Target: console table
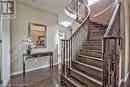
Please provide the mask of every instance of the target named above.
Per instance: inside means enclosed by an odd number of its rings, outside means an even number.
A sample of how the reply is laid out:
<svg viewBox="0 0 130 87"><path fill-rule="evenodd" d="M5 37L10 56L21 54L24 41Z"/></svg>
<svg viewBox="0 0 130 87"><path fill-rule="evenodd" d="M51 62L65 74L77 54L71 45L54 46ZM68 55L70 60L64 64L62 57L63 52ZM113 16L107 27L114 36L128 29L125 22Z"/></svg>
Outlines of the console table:
<svg viewBox="0 0 130 87"><path fill-rule="evenodd" d="M25 67L26 63L25 65L26 60L33 58L43 57L44 56L51 56L49 57L50 59L50 67L52 70L53 66L53 52L40 52L42 53L37 53L27 54L23 54L23 76L25 76Z"/></svg>

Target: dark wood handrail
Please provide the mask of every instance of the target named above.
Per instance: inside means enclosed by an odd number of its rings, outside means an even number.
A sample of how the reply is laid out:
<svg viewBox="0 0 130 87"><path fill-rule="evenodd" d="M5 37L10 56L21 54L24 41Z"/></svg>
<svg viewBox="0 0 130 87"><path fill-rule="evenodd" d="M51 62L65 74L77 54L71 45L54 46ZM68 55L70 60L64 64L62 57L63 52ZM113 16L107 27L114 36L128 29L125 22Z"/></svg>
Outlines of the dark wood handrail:
<svg viewBox="0 0 130 87"><path fill-rule="evenodd" d="M121 2L120 4L120 1L117 5L115 10L113 14L109 24L105 33L103 37L108 37L110 32L112 28L112 26L117 15L118 10L119 10Z"/></svg>
<svg viewBox="0 0 130 87"><path fill-rule="evenodd" d="M103 39L121 39L121 37L113 37L109 36L107 37L103 37Z"/></svg>
<svg viewBox="0 0 130 87"><path fill-rule="evenodd" d="M66 10L70 13L74 15L76 15L66 7L65 6L65 10Z"/></svg>

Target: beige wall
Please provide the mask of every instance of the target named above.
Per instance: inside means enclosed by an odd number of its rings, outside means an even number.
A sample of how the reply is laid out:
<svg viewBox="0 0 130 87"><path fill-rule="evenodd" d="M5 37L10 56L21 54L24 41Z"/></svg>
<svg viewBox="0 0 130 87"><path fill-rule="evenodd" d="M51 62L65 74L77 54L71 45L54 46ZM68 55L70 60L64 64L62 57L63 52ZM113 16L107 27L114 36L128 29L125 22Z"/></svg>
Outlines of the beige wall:
<svg viewBox="0 0 130 87"><path fill-rule="evenodd" d="M130 23L130 9L128 5L128 1L126 0L122 0L121 9L121 30L122 44L121 54L120 63L120 80L125 81L127 77L128 73L129 71L130 73L130 25L129 27Z"/></svg>
<svg viewBox="0 0 130 87"><path fill-rule="evenodd" d="M54 53L54 58L55 64L57 61L57 44L58 40L57 35L58 23L58 19L57 15L50 13L46 11L40 10L36 8L34 8L30 6L23 4L19 2L17 2L16 6L16 19L11 20L11 73L16 74L16 73L20 73L22 70L23 65L22 62L22 55L25 50L26 50L24 45L22 45L22 40L27 38L28 34L28 23L30 22L34 23L47 25L47 48L34 49L33 52L38 52L53 51ZM27 61L26 64L26 69L28 69L29 70L38 68L47 66L48 64L49 66L49 58L47 57L43 58L33 59Z"/></svg>

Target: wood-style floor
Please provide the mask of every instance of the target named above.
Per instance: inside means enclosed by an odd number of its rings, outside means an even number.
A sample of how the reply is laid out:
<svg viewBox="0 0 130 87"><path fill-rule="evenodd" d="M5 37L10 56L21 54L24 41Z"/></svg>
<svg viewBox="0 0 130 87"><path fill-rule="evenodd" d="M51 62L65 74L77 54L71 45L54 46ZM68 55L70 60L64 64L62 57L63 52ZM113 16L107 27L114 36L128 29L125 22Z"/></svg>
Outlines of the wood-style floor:
<svg viewBox="0 0 130 87"><path fill-rule="evenodd" d="M64 84L61 84L59 79L60 73L58 69L58 66L54 66L53 71L48 68L44 69L42 69L26 73L26 75L24 78L21 73L21 75L12 76L11 78L11 81L9 83L7 87L68 87Z"/></svg>
<svg viewBox="0 0 130 87"><path fill-rule="evenodd" d="M41 69L34 71L26 73L26 75L24 78L22 74L13 76L11 77L11 81L9 83L7 87L67 87L66 85L62 83L61 85L60 80L60 69L59 71L58 66L54 66L53 71L48 68L44 69ZM130 87L130 74L127 82L122 84L120 87Z"/></svg>

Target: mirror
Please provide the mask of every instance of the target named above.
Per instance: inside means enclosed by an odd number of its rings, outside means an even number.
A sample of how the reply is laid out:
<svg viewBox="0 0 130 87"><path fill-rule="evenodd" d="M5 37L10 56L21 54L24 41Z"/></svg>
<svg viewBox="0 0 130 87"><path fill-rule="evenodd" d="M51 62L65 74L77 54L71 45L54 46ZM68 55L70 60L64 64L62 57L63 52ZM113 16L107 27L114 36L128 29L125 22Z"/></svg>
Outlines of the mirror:
<svg viewBox="0 0 130 87"><path fill-rule="evenodd" d="M28 31L29 33L29 37L32 38L32 42L35 44L35 48L46 48L47 41L46 32L46 25L38 24L33 23L29 23L29 27Z"/></svg>

